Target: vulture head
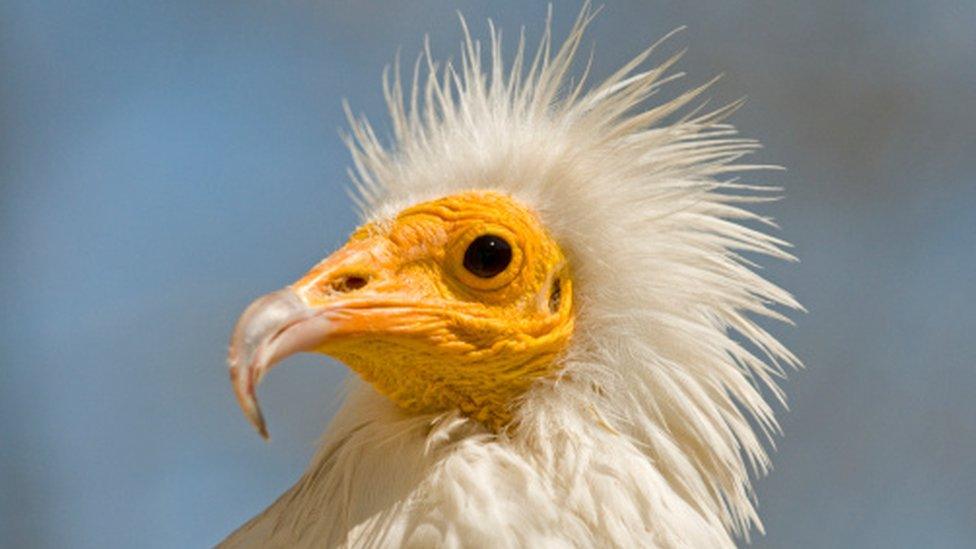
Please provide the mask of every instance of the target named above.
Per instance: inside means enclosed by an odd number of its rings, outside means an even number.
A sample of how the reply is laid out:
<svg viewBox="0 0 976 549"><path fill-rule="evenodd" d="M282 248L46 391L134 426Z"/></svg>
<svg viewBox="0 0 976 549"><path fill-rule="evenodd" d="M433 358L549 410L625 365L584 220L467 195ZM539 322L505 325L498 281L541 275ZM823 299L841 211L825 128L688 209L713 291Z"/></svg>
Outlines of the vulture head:
<svg viewBox="0 0 976 549"><path fill-rule="evenodd" d="M276 361L299 351L320 352L340 360L407 412L420 413L458 411L496 431L510 425L518 401L537 379L551 377L560 371L558 357L565 352L573 332L572 280L565 256L536 214L509 196L492 191L467 191L412 205L384 222L368 222L353 233L348 243L287 288L259 299L246 311L234 333L230 356L232 381L243 410L264 437L268 434L254 396L256 382Z"/></svg>
<svg viewBox="0 0 976 549"><path fill-rule="evenodd" d="M383 77L392 135L382 141L365 119L350 114L354 193L363 221L344 245L283 288L248 306L233 333L229 357L232 385L244 413L262 435L268 435L254 392L269 368L298 351L326 354L344 363L358 379L309 470L292 491L240 532L299 539L442 543L505 539L516 545L548 542L726 546L758 525L749 475L764 472L769 463L763 440L779 429L764 393L783 399L774 379L798 360L758 322L763 317L786 320L782 310L800 307L789 294L755 272L761 255L791 260L786 243L764 232L773 223L749 207L775 198L769 188L738 179L741 174L766 167L741 160L759 147L726 122L739 103L710 110L700 98L710 82L656 103L652 98L680 75L671 71L680 53L649 67L656 43L599 84L568 77L592 11L586 6L562 46L552 47L548 28L534 54L520 37L509 65L494 27L485 45L466 34L458 64L438 64L427 51L417 59L406 85L397 66ZM383 462L414 480L384 483Z"/></svg>

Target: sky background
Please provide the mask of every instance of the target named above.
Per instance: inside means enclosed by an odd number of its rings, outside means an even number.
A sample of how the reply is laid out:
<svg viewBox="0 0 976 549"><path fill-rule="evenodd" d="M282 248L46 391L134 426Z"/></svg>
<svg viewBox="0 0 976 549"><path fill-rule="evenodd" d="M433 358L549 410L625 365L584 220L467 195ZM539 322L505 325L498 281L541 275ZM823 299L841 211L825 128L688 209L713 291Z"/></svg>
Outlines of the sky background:
<svg viewBox="0 0 976 549"><path fill-rule="evenodd" d="M537 38L547 9L544 2L156 2L7 1L0 4L0 542L9 547L194 547L211 545L268 504L300 476L332 412L344 367L302 356L264 382L260 393L274 439L267 445L254 434L234 403L224 364L228 335L238 315L253 298L291 282L344 240L357 221L343 189L349 160L338 136L343 96L385 129L379 74L399 48L411 59L428 31L435 54L457 56L459 9L482 37L489 16L512 38L522 24ZM794 243L800 264L764 262L768 276L793 292L808 309L794 327L771 327L808 365L785 384L790 403L770 475L756 483L767 534L754 537L753 547L971 547L976 537L976 145L976 3L960 2L607 2L588 37L596 46L594 74L602 77L676 26L688 25L657 58L687 46L680 88L726 74L711 94L718 102L749 97L733 122L767 146L755 159L789 168L757 179L785 187L786 200L762 208L783 226L779 235ZM558 3L555 20L557 37L565 33L579 5Z"/></svg>

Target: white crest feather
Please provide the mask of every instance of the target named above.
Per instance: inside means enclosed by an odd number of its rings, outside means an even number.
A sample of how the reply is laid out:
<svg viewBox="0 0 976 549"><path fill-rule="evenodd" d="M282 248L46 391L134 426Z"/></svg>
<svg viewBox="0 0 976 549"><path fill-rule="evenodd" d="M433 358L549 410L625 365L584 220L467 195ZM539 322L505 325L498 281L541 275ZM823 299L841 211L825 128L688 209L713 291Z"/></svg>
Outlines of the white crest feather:
<svg viewBox="0 0 976 549"><path fill-rule="evenodd" d="M510 67L504 67L500 33L490 26L487 55L466 30L459 66L435 63L428 48L413 67L412 85L405 91L398 68L383 78L392 121L393 144L384 146L366 121L350 118L357 201L366 219L381 222L411 204L467 190L488 189L510 194L537 212L572 264L578 308L577 329L560 378L539 383L519 406L520 430L495 438L459 416L407 418L358 381L308 472L273 508L238 532L238 536L275 532L290 544L311 538L356 544L410 543L490 545L593 544L680 546L726 546L761 524L754 507L749 475L764 473L770 463L763 444L779 427L761 391L764 386L782 401L775 379L799 361L755 320L760 317L789 321L775 308L801 308L788 293L756 274L743 252L792 260L782 241L745 225L772 225L742 205L770 200L769 189L727 179L731 174L766 167L739 162L759 146L723 122L738 104L711 111L690 107L708 85L650 107L647 100L665 84L680 52L654 68L643 68L660 42L644 51L602 83L587 89L584 78L573 84L568 78L584 31L594 14L587 4L563 44L552 54L549 23L536 53L529 59L521 36ZM400 457L398 482L387 478L384 444ZM383 496L356 495L365 486Z"/></svg>

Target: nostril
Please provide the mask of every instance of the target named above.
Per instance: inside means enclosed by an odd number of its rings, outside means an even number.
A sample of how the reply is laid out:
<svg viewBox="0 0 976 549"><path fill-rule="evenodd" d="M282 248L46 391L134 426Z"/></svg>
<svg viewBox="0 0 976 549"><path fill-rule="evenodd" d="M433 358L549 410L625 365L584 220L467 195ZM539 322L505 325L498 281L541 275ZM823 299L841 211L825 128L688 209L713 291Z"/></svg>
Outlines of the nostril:
<svg viewBox="0 0 976 549"><path fill-rule="evenodd" d="M352 291L365 287L368 281L366 277L355 275L350 275L338 278L332 282L331 286L334 291L341 292L343 293Z"/></svg>
<svg viewBox="0 0 976 549"><path fill-rule="evenodd" d="M359 289L363 287L367 284L366 278L358 276L354 276L346 279L346 286L352 290Z"/></svg>

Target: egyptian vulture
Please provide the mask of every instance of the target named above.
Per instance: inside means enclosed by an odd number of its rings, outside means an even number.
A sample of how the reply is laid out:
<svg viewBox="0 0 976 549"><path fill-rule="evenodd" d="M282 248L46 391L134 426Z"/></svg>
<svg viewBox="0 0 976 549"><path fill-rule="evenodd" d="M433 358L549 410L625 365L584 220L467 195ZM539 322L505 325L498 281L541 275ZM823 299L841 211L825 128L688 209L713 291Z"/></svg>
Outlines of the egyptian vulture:
<svg viewBox="0 0 976 549"><path fill-rule="evenodd" d="M553 49L549 24L534 53L520 36L510 64L504 64L500 33L490 26L486 44L472 39L466 27L459 63L437 64L426 47L404 85L398 66L383 78L393 135L381 141L366 120L350 115L354 187L363 222L347 243L289 286L254 301L233 331L229 353L230 377L243 412L263 436L268 436L254 390L270 367L295 352L323 352L353 370L343 402L305 474L278 500L227 538L226 547L566 547L577 546L730 547L760 527L749 476L764 473L770 463L764 445L779 429L765 394L783 400L774 378L799 361L756 321L764 316L786 321L783 310L800 308L792 296L756 273L752 261L760 255L791 259L784 242L760 230L772 222L745 207L772 199L767 188L739 181L732 174L764 167L740 162L758 143L739 137L726 120L737 104L709 111L699 103L707 84L655 105L646 101L670 81L679 53L648 69L653 45L598 85L568 76L593 10L586 6L563 43Z"/></svg>

